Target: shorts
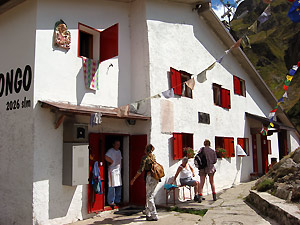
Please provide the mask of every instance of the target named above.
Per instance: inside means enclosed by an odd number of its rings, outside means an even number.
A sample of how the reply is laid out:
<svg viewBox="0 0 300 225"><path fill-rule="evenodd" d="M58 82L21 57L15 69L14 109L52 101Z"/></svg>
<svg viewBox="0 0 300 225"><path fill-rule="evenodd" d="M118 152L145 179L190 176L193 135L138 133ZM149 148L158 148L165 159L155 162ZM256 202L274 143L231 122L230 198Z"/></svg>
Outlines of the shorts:
<svg viewBox="0 0 300 225"><path fill-rule="evenodd" d="M213 173L217 172L215 170L210 173L208 173L204 170L206 169L200 169L199 172L199 176L206 176L208 174L210 176L215 174Z"/></svg>
<svg viewBox="0 0 300 225"><path fill-rule="evenodd" d="M197 180L193 180L192 177L188 177L186 178L180 178L180 181L181 185L194 186L196 181Z"/></svg>

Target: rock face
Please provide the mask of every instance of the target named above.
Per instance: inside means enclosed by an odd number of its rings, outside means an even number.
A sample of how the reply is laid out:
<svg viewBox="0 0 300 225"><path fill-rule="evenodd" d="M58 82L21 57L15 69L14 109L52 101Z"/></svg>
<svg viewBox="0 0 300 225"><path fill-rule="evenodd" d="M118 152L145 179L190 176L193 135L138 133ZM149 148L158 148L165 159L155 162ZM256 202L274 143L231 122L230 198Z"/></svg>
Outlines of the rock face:
<svg viewBox="0 0 300 225"><path fill-rule="evenodd" d="M300 203L300 147L285 157L277 163L270 169L268 173L259 179L256 183L254 189L261 190L266 190L270 193L278 197L286 200Z"/></svg>

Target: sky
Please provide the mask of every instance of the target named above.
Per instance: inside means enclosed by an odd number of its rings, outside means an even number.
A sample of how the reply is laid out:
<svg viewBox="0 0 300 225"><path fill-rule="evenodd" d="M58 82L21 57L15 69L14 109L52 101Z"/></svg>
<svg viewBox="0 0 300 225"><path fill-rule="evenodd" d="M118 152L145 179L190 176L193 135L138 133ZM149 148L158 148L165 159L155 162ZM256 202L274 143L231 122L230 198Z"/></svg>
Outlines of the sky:
<svg viewBox="0 0 300 225"><path fill-rule="evenodd" d="M217 15L220 19L221 17L224 13L224 7L220 0L211 0L212 6L212 7L214 11ZM235 1L233 0L223 0L224 3L230 2L228 3L233 4L236 6Z"/></svg>

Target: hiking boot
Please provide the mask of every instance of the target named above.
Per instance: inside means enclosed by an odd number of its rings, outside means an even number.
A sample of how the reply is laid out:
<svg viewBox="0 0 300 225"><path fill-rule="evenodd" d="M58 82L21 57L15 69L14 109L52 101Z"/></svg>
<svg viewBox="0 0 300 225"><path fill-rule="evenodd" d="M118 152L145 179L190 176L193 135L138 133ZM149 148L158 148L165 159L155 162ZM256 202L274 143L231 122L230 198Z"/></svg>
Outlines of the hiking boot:
<svg viewBox="0 0 300 225"><path fill-rule="evenodd" d="M202 196L199 196L198 203L201 203L202 201Z"/></svg>
<svg viewBox="0 0 300 225"><path fill-rule="evenodd" d="M194 196L194 200L196 203L199 199L199 195L198 194Z"/></svg>
<svg viewBox="0 0 300 225"><path fill-rule="evenodd" d="M213 195L213 201L216 201L217 199L217 197L215 193Z"/></svg>
<svg viewBox="0 0 300 225"><path fill-rule="evenodd" d="M158 218L154 218L150 216L151 217L146 216L146 221L158 221Z"/></svg>

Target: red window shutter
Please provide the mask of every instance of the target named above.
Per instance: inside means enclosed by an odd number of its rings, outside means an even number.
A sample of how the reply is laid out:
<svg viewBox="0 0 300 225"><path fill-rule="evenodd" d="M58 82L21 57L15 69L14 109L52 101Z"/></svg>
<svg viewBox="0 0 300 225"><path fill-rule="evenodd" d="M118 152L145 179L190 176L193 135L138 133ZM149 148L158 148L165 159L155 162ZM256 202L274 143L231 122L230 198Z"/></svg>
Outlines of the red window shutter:
<svg viewBox="0 0 300 225"><path fill-rule="evenodd" d="M230 109L231 108L230 97L230 91L226 89L221 88L223 89L221 89L222 102L221 106L224 108Z"/></svg>
<svg viewBox="0 0 300 225"><path fill-rule="evenodd" d="M234 93L240 95L241 95L242 91L241 93L241 83L239 78L235 76L233 76L234 82Z"/></svg>
<svg viewBox="0 0 300 225"><path fill-rule="evenodd" d="M182 159L183 155L182 138L182 134L180 133L173 133L173 158L174 160L181 159Z"/></svg>
<svg viewBox="0 0 300 225"><path fill-rule="evenodd" d="M181 74L178 70L171 68L170 67L171 79L172 87L174 90L174 94L179 95L181 96L182 94L181 76Z"/></svg>
<svg viewBox="0 0 300 225"><path fill-rule="evenodd" d="M104 30L100 33L100 62L104 61L113 57L118 56L118 24L116 24Z"/></svg>
<svg viewBox="0 0 300 225"><path fill-rule="evenodd" d="M245 146L245 139L241 138L238 138L237 140L239 145L243 148L244 151L246 151Z"/></svg>
<svg viewBox="0 0 300 225"><path fill-rule="evenodd" d="M234 138L232 138L224 137L224 147L227 152L227 157L233 157L235 156L234 147Z"/></svg>

